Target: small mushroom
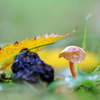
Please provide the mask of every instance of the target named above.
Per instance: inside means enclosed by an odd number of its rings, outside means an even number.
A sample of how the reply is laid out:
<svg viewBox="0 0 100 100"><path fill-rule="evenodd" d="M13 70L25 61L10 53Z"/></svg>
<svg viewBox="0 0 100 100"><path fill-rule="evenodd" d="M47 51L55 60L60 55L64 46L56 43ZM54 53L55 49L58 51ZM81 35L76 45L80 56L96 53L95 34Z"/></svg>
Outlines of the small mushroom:
<svg viewBox="0 0 100 100"><path fill-rule="evenodd" d="M82 62L85 58L86 54L84 50L81 48L77 46L70 46L66 47L59 55L59 59L61 57L63 57L69 61L70 70L73 77L76 77L76 74L74 70L74 63L78 63Z"/></svg>

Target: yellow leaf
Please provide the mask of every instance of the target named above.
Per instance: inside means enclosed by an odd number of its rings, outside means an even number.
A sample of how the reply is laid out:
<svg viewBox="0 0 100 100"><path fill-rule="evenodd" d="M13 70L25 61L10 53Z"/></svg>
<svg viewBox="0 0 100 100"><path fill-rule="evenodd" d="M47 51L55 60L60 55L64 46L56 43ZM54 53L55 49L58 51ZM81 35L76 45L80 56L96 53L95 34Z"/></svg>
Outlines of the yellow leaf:
<svg viewBox="0 0 100 100"><path fill-rule="evenodd" d="M70 34L75 32L75 30L73 30L73 31L64 35L62 35L54 34L54 33L50 35L47 34L43 36L38 36L30 40L27 39L20 42L21 43L15 42L15 43L11 45L9 44L4 47L0 49L0 63L1 65L0 70L2 70L6 68L7 66L11 65L14 60L14 58L11 59L7 62L3 64L1 63L3 62L10 58L11 57L17 54L23 49L27 48L28 49L43 45L47 44L52 43L60 39L69 35ZM32 50L31 51L35 52L40 49L44 47L40 47Z"/></svg>

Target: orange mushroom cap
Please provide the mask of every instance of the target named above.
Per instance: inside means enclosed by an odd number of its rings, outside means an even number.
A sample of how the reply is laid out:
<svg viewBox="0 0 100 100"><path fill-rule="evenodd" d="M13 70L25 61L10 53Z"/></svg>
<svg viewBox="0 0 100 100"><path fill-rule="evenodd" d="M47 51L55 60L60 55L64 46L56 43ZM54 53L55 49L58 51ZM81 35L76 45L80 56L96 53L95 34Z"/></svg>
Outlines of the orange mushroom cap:
<svg viewBox="0 0 100 100"><path fill-rule="evenodd" d="M59 59L61 57L63 57L73 63L78 63L82 62L85 58L86 54L84 50L81 48L77 46L70 46L66 47L59 55Z"/></svg>

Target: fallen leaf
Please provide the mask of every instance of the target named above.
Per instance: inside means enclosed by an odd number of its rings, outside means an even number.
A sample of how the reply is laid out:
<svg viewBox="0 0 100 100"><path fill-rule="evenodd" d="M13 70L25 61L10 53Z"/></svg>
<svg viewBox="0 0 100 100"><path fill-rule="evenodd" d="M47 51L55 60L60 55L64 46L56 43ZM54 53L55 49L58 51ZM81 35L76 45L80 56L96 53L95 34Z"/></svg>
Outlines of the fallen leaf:
<svg viewBox="0 0 100 100"><path fill-rule="evenodd" d="M69 35L70 34L75 32L75 30L73 30L73 31L64 35L62 35L54 34L54 33L49 35L47 34L43 36L38 36L34 38L29 40L27 39L22 41L18 43L17 41L13 44L11 45L9 44L2 48L0 48L0 70L2 70L9 66L10 65L11 65L14 60L14 57L13 56L19 53L21 50L26 48L29 49L36 47L39 47L31 50L33 52L35 52L40 49L46 46L44 46L44 45L52 43L60 39ZM11 58L13 59L8 59Z"/></svg>

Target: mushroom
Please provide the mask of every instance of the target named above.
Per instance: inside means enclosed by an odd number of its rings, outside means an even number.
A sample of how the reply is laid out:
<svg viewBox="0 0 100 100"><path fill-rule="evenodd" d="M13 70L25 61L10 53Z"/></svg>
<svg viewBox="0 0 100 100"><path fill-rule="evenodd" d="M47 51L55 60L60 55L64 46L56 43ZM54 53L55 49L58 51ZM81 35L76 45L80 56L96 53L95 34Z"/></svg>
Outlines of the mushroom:
<svg viewBox="0 0 100 100"><path fill-rule="evenodd" d="M84 50L81 48L77 46L70 46L66 47L59 55L59 58L63 57L69 61L70 70L73 77L76 77L76 74L74 68L74 63L78 63L82 62L85 58L86 54Z"/></svg>

